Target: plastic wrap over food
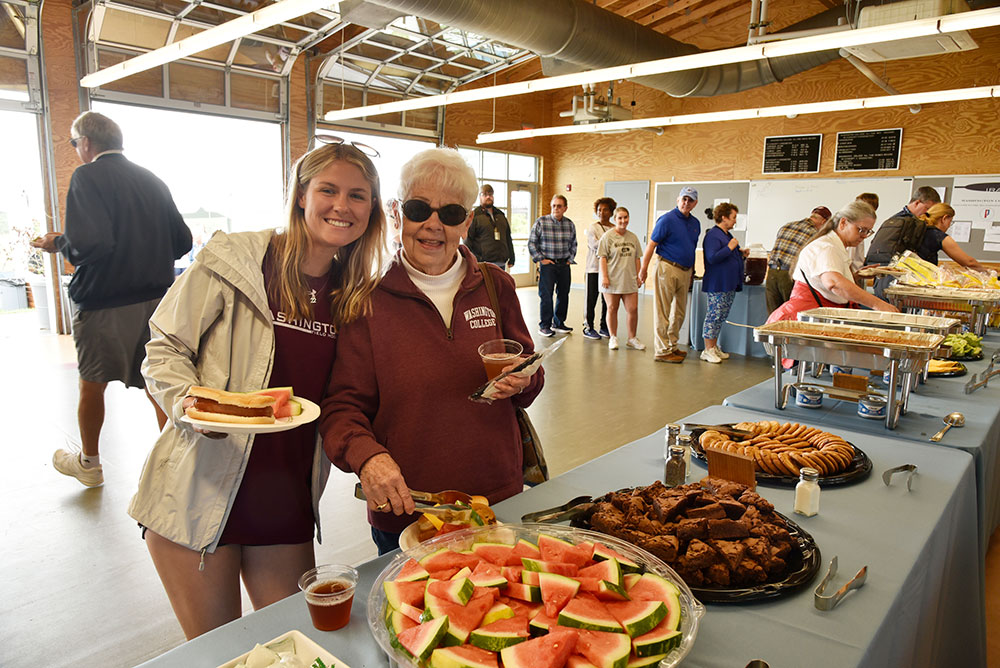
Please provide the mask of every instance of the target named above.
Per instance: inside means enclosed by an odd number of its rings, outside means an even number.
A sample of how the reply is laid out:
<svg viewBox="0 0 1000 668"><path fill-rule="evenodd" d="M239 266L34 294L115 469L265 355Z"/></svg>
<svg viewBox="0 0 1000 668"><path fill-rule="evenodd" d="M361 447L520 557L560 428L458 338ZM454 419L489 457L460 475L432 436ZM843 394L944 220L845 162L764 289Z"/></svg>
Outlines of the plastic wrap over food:
<svg viewBox="0 0 1000 668"><path fill-rule="evenodd" d="M544 349L537 351L526 358L513 369L500 374L479 388L469 396L470 401L491 404L498 391L496 387L496 382L510 375L516 375L524 377L529 377L535 373L541 365L544 359L555 352L563 343L567 337L563 337Z"/></svg>
<svg viewBox="0 0 1000 668"><path fill-rule="evenodd" d="M936 286L971 289L1000 289L1000 280L996 271L990 270L983 272L966 268L937 265L927 262L911 251L907 251L893 259L890 268L904 272L899 278L899 282L910 285L925 286Z"/></svg>

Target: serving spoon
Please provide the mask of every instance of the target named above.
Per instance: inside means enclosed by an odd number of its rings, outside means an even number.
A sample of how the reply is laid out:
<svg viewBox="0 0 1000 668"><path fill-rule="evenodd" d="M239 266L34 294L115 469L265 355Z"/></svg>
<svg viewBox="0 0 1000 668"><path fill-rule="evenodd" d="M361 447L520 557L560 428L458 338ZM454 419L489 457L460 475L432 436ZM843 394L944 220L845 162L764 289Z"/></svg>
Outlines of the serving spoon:
<svg viewBox="0 0 1000 668"><path fill-rule="evenodd" d="M963 427L965 424L965 416L960 412L956 411L948 414L943 419L944 427L929 439L932 442L940 442L947 431L952 427Z"/></svg>

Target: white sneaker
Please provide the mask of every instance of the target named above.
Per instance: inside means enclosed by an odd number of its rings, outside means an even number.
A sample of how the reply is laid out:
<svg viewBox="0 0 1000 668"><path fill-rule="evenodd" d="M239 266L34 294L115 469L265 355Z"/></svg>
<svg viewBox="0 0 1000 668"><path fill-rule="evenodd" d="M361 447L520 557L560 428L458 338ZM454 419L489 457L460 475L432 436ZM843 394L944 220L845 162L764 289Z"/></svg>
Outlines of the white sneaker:
<svg viewBox="0 0 1000 668"><path fill-rule="evenodd" d="M608 346L610 350L618 350L619 348L618 340L615 335L610 336Z"/></svg>
<svg viewBox="0 0 1000 668"><path fill-rule="evenodd" d="M60 449L53 454L53 467L62 474L76 478L80 483L88 487L96 487L104 484L103 470L101 465L90 468L85 468L80 461L79 453Z"/></svg>
<svg viewBox="0 0 1000 668"><path fill-rule="evenodd" d="M718 357L723 360L729 359L730 355L722 350L717 344L714 349Z"/></svg>
<svg viewBox="0 0 1000 668"><path fill-rule="evenodd" d="M714 348L703 350L700 355L700 359L707 362L718 364L722 362L722 358L717 355Z"/></svg>
<svg viewBox="0 0 1000 668"><path fill-rule="evenodd" d="M630 348L641 351L645 351L646 347L638 338L634 337L628 339L626 344L628 348Z"/></svg>

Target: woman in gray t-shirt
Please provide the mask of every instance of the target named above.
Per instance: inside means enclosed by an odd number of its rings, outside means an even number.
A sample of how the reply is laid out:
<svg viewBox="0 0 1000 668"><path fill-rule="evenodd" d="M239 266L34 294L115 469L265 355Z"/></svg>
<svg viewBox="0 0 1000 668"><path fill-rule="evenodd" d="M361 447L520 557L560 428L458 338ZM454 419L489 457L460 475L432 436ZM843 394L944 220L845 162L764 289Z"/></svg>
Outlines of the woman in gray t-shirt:
<svg viewBox="0 0 1000 668"><path fill-rule="evenodd" d="M629 211L623 207L617 207L614 213L615 227L603 235L598 246L598 253L601 285L600 290L604 294L608 304L608 323L610 331L609 349L618 350L617 328L619 303L624 302L627 316L628 336L626 347L638 350L645 350L645 346L636 336L638 313L638 273L642 251L639 241L635 234L627 230L629 219Z"/></svg>

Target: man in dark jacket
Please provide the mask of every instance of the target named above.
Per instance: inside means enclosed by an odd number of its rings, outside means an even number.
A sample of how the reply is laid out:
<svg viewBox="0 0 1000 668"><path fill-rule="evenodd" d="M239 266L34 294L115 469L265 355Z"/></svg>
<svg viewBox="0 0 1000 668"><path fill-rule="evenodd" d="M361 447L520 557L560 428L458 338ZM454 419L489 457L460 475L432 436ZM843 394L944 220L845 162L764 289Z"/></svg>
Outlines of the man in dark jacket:
<svg viewBox="0 0 1000 668"><path fill-rule="evenodd" d="M95 112L85 112L73 122L70 141L83 164L73 174L67 196L65 233L51 232L31 244L46 251L61 253L76 269L68 290L78 309L72 325L78 360L80 398L77 412L83 452L78 453L60 449L53 455L53 465L59 472L76 478L90 488L104 483L99 454L99 438L104 419L104 392L108 382L118 379L130 387L145 388L140 369L149 335L148 320L174 278L174 260L191 250L192 237L165 184L151 172L130 162L122 153L122 131L112 119ZM154 402L161 430L167 417Z"/></svg>
<svg viewBox="0 0 1000 668"><path fill-rule="evenodd" d="M483 184L480 190L480 205L475 208L472 221L464 242L480 262L489 262L497 265L502 269L509 270L515 263L515 257L510 226L503 212L494 207L494 188L488 184Z"/></svg>

